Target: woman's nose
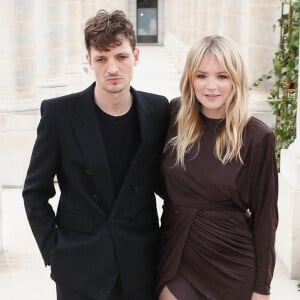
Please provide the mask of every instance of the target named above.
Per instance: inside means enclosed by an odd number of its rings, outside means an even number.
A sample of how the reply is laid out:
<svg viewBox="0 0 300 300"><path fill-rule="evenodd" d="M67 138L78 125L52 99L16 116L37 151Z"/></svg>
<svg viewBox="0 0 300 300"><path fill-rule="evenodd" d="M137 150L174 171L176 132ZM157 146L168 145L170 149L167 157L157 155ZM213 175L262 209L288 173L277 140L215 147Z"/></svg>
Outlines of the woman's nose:
<svg viewBox="0 0 300 300"><path fill-rule="evenodd" d="M216 89L217 87L217 81L215 79L211 78L209 78L208 80L207 78L206 87L208 89Z"/></svg>

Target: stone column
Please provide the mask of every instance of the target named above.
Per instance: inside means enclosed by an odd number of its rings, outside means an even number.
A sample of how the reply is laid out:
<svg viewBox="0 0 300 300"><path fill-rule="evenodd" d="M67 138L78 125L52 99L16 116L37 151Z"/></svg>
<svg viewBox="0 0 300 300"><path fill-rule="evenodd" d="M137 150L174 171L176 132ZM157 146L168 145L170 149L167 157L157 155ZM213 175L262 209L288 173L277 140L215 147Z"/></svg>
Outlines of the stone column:
<svg viewBox="0 0 300 300"><path fill-rule="evenodd" d="M226 5L222 5L222 16L221 21L218 25L220 26L220 32L234 40L239 46L242 55L246 63L248 56L248 30L249 28L248 23L249 17L248 15L249 11L248 4L248 0L241 1L231 0L226 0ZM218 6L216 2L216 6Z"/></svg>
<svg viewBox="0 0 300 300"><path fill-rule="evenodd" d="M64 75L65 71L64 50L64 24L65 20L64 16L65 12L65 0L45 0L43 1L38 1L36 15L37 13L37 40L38 58L37 68L38 82L38 95L39 99L55 97L66 93L67 83Z"/></svg>
<svg viewBox="0 0 300 300"><path fill-rule="evenodd" d="M14 3L10 1L0 0L0 63L1 67L0 78L0 112L7 111L9 104L13 102L14 88L14 72L12 64L11 53L13 51L14 31Z"/></svg>
<svg viewBox="0 0 300 300"><path fill-rule="evenodd" d="M208 34L208 14L209 0L200 0L198 1L198 5L197 20L197 33L198 39L201 38L202 38Z"/></svg>
<svg viewBox="0 0 300 300"><path fill-rule="evenodd" d="M119 10L123 10L126 14L127 15L129 5L128 4L129 1L127 0L97 0L99 1L94 1L97 5L97 10L102 9L106 9L104 10L110 11L118 9Z"/></svg>
<svg viewBox="0 0 300 300"><path fill-rule="evenodd" d="M279 32L273 32L273 25L277 24L277 20L280 15L280 7L276 1L270 0L249 0L249 35L248 42L249 40L248 49L248 71L249 83L250 85L262 75L270 71L273 67L272 60L275 52L278 46L279 38ZM275 120L270 106L266 101L269 95L269 91L271 88L271 83L265 83L251 92L250 99L250 110L252 114L261 119L270 125L273 125Z"/></svg>
<svg viewBox="0 0 300 300"><path fill-rule="evenodd" d="M130 20L133 24L135 32L136 30L137 32L137 2L135 1L128 1L128 8L127 15Z"/></svg>
<svg viewBox="0 0 300 300"><path fill-rule="evenodd" d="M178 69L179 55L178 53L181 46L180 40L178 36L175 35L176 29L175 20L177 20L179 16L178 17L178 12L177 1L179 0L166 0L165 3L165 28L164 45L170 55L176 66Z"/></svg>
<svg viewBox="0 0 300 300"><path fill-rule="evenodd" d="M189 20L194 17L194 15L190 16L185 4L180 0L166 0L165 5L165 12L166 16L165 21L165 33L164 44L169 53L173 60L180 73L183 68L189 46L188 39L189 35L187 32L189 25Z"/></svg>
<svg viewBox="0 0 300 300"><path fill-rule="evenodd" d="M2 187L0 183L0 255L3 250L3 220L2 203Z"/></svg>
<svg viewBox="0 0 300 300"><path fill-rule="evenodd" d="M190 17L188 19L188 28L189 34L187 34L188 42L189 45L191 45L196 41L199 39L199 25L198 27L199 20L198 16L199 10L200 9L198 0L191 0L190 7L190 14L189 12Z"/></svg>
<svg viewBox="0 0 300 300"><path fill-rule="evenodd" d="M0 77L0 161L0 182L4 185L14 185L19 186L23 184L27 168L34 137L36 133L37 111L38 105L36 99L36 70L35 17L35 0L0 0L0 64L1 68Z"/></svg>
<svg viewBox="0 0 300 300"><path fill-rule="evenodd" d="M29 110L35 108L35 86L36 82L35 61L35 52L34 19L34 12L35 0L18 0L10 1L0 0L0 63L1 67L0 78L0 112L9 112Z"/></svg>
<svg viewBox="0 0 300 300"><path fill-rule="evenodd" d="M158 44L162 45L163 44L165 29L165 1L163 0L158 0Z"/></svg>
<svg viewBox="0 0 300 300"><path fill-rule="evenodd" d="M208 4L208 8L207 25L207 32L209 35L220 34L220 33L222 29L222 13L224 2L223 0L210 0Z"/></svg>
<svg viewBox="0 0 300 300"><path fill-rule="evenodd" d="M186 40L185 44L190 47L191 46L197 41L205 35L207 35L207 25L208 25L207 21L208 15L208 4L207 0L191 0L190 3L189 11L188 15L185 16L184 21L185 32Z"/></svg>
<svg viewBox="0 0 300 300"><path fill-rule="evenodd" d="M283 261L289 272L291 279L300 280L300 218L299 220L300 212L300 89L298 88L297 103L297 132L295 141L290 145L288 149L283 149L281 152L280 171L279 208L279 225L277 233L276 247L278 255ZM298 76L298 87L300 86L300 76ZM299 50L300 48L300 42L299 44Z"/></svg>
<svg viewBox="0 0 300 300"><path fill-rule="evenodd" d="M84 49L84 37L83 33L81 29L81 5L80 0L67 0L66 5L66 11L65 34L65 71L66 79L68 83L68 92L75 92L83 89L85 85L85 78L81 62Z"/></svg>
<svg viewBox="0 0 300 300"><path fill-rule="evenodd" d="M191 19L193 19L193 14L190 10L191 6L191 1L181 1L180 6L180 17L177 21L179 24L180 22L179 27L181 36L180 37L183 43L187 45L189 45L190 40L189 39L190 32L190 28L189 24Z"/></svg>

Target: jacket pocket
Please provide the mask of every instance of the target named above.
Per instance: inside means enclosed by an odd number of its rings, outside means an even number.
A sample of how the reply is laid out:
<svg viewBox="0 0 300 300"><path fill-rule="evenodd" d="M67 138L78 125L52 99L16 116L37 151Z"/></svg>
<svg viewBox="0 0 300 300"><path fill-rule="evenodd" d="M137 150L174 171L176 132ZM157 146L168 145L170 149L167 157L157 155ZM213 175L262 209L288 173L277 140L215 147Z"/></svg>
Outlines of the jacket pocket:
<svg viewBox="0 0 300 300"><path fill-rule="evenodd" d="M78 232L83 233L89 233L93 231L93 223L91 219L90 220L88 216L68 213L61 213L59 217L58 218L57 226L62 229L65 228L69 230Z"/></svg>

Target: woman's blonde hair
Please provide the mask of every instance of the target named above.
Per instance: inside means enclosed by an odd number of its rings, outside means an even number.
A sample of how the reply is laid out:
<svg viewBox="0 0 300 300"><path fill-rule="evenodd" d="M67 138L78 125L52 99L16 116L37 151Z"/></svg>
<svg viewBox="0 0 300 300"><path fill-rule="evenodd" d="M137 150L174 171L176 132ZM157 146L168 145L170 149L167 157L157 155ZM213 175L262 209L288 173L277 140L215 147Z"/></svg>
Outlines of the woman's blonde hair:
<svg viewBox="0 0 300 300"><path fill-rule="evenodd" d="M194 45L189 51L180 83L181 99L181 105L176 120L178 131L177 135L167 143L166 148L170 146L175 150L177 155L176 164L184 167L184 162L185 156L195 145L200 146L197 142L202 133L203 128L199 114L201 110L201 105L197 99L195 93L193 86L193 82L197 72L207 54L212 54L216 56L220 65L231 78L233 87L230 97L225 104L225 113L226 119L225 124L218 134L215 146L215 155L224 165L234 159L238 159L243 163L240 151L243 144L243 131L248 121L248 92L247 79L245 67L237 46L233 41L223 36L214 35L205 37L199 42Z"/></svg>

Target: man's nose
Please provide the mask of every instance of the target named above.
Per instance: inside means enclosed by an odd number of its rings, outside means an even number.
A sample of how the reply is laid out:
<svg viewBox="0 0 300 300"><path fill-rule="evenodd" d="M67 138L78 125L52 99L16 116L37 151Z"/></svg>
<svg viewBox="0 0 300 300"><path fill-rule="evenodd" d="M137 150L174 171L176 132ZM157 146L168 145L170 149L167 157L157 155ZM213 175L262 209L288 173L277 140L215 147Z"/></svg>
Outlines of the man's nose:
<svg viewBox="0 0 300 300"><path fill-rule="evenodd" d="M117 72L118 68L117 66L117 62L113 59L111 60L109 60L108 63L108 70L107 68L108 73L109 73L113 74Z"/></svg>

